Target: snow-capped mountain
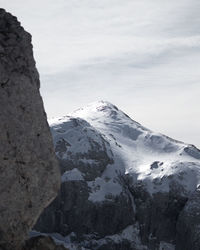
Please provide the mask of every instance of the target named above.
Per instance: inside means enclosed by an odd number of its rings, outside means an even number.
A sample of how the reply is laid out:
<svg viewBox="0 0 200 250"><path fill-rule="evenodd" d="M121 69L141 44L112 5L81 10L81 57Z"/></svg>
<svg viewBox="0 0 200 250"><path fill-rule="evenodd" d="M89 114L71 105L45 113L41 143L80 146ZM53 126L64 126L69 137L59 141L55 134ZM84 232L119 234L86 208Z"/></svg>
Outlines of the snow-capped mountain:
<svg viewBox="0 0 200 250"><path fill-rule="evenodd" d="M190 197L198 197L198 189L200 185L200 152L195 146L174 140L164 135L153 132L133 120L109 102L99 101L77 110L71 114L60 118L49 120L54 141L55 150L60 163L62 174L62 187L59 196L43 214L38 222L36 229L51 233L56 232L62 234L65 239L69 239L69 235L73 234L73 242L87 249L176 249L197 249L195 243L199 247L196 237L197 231L187 242L186 238L192 227L187 219L187 230L183 232L184 219L189 216L185 208L190 205ZM196 223L200 215L196 215ZM183 237L186 241L183 245ZM182 216L185 212L187 216Z"/></svg>
<svg viewBox="0 0 200 250"><path fill-rule="evenodd" d="M200 183L200 151L192 145L188 145L170 138L161 134L155 133L147 129L138 123L134 121L112 104L104 101L96 102L76 111L69 116L64 117L57 119L50 120L56 151L59 158L65 159L69 159L69 151L72 155L77 154L81 155L79 160L84 163L94 164L95 169L96 159L87 159L89 155L83 156L95 147L94 143L99 146L98 151L101 150L108 154L108 159L106 163L112 161L106 168L100 177L103 179L109 178L113 179L120 174L130 174L134 179L134 181L140 181L146 186L146 190L150 193L160 192L168 192L172 183L174 181L182 187L182 192L187 193L195 190ZM81 173L73 169L71 177L69 171L63 175L63 179L68 176L68 178L74 178L75 171L81 177ZM68 150L61 151L61 145Z"/></svg>

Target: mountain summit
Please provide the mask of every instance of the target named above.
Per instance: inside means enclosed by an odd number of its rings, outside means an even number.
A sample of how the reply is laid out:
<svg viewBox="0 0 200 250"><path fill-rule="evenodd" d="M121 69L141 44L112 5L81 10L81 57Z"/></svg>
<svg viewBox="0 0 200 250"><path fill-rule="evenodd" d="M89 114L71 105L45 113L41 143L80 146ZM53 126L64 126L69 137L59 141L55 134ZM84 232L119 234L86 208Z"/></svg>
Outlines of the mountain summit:
<svg viewBox="0 0 200 250"><path fill-rule="evenodd" d="M84 150L90 146L85 142L88 140L80 140L80 133L78 139L74 133L73 139L69 138L69 133L67 127L73 119L82 122L81 128L84 134L84 127L96 130L92 136L90 129L87 136L97 142L97 134L100 134L104 140L108 143L113 155L113 160L112 169L116 170L122 174L131 174L135 180L141 181L146 187L146 190L150 193L169 191L172 184L175 180L176 185L180 185L183 193L187 193L195 190L200 183L200 174L199 169L200 165L200 152L195 146L186 144L172 139L164 135L153 132L133 120L111 103L104 101L101 101L92 103L85 107L77 110L69 116L50 121L50 125L52 129L52 132L56 145L61 137L72 145L76 147L84 141ZM112 177L113 170L111 174L106 171L109 178ZM65 132L60 131L59 127L64 128ZM84 124L83 120L88 123Z"/></svg>
<svg viewBox="0 0 200 250"><path fill-rule="evenodd" d="M179 249L183 250L194 249L199 249L200 243L198 239L200 220L199 196L200 174L200 151L194 146L177 141L159 133L155 133L133 120L111 103L103 101L99 101L77 110L69 115L49 121L54 140L55 150L60 163L62 174L62 185L61 192L56 200L44 213L38 222L36 229L48 233L56 232L63 235L65 241L73 235L73 243L86 249L165 249Z"/></svg>

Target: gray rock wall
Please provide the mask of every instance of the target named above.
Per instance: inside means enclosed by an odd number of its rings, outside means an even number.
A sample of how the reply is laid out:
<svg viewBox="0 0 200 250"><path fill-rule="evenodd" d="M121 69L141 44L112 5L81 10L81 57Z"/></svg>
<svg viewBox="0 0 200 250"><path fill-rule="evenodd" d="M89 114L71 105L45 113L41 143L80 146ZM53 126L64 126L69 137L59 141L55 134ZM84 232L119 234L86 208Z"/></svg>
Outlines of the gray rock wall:
<svg viewBox="0 0 200 250"><path fill-rule="evenodd" d="M56 195L59 188L60 178L59 169L55 158L51 135L44 110L42 99L39 92L40 83L33 56L31 37L21 26L17 19L2 9L0 9L0 143L0 244L0 249L13 249L18 250L26 237L28 231L32 228L41 212L52 200Z"/></svg>
<svg viewBox="0 0 200 250"><path fill-rule="evenodd" d="M198 188L191 196L187 202L184 208L180 214L178 220L177 226L176 245L176 249L179 250L186 250L190 249L195 250L199 250L200 248L200 191Z"/></svg>
<svg viewBox="0 0 200 250"><path fill-rule="evenodd" d="M59 245L54 242L50 237L40 236L36 237L35 237L28 240L25 245L23 249L24 250L56 250L70 250L62 245Z"/></svg>
<svg viewBox="0 0 200 250"><path fill-rule="evenodd" d="M37 223L34 229L42 232L49 233L58 232L64 235L70 234L72 232L76 232L78 238L81 240L84 234L89 234L96 233L100 238L120 232L123 229L134 222L134 215L130 197L126 194L121 195L110 200L94 203L88 200L89 192L87 185L84 181L72 181L62 183L61 190L58 196L49 207L44 210Z"/></svg>

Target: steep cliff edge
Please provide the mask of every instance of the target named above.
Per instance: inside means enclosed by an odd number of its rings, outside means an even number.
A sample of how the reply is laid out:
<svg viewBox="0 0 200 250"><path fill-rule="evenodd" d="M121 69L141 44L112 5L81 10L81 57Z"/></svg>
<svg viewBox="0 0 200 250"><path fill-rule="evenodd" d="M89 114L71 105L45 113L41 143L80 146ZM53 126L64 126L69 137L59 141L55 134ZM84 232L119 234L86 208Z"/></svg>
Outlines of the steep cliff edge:
<svg viewBox="0 0 200 250"><path fill-rule="evenodd" d="M39 92L40 83L38 73L36 69L32 51L31 36L21 26L17 19L2 9L0 9L0 132L0 225L0 249L19 249L24 241L28 232L33 226L38 217L42 211L52 200L56 195L59 189L60 177L58 165L54 153L53 145L51 136L43 106L42 99Z"/></svg>

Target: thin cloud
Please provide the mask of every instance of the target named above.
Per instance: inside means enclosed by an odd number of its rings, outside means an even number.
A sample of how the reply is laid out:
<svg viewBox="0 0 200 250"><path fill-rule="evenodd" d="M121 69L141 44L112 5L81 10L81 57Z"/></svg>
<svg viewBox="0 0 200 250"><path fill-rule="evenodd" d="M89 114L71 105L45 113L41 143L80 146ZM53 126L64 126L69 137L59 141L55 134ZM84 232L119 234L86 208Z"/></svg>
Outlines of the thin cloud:
<svg viewBox="0 0 200 250"><path fill-rule="evenodd" d="M34 51L42 82L42 92L48 116L63 115L79 107L97 99L105 99L111 101L126 111L129 115L150 128L167 134L178 139L200 146L200 139L197 135L200 124L200 118L198 108L200 104L200 75L199 71L200 63L200 0L123 0L68 0L45 0L41 1L11 0L0 0L1 6L18 16L27 30L33 35Z"/></svg>

